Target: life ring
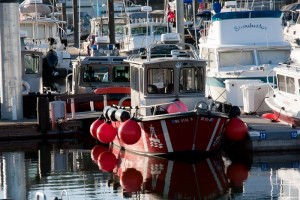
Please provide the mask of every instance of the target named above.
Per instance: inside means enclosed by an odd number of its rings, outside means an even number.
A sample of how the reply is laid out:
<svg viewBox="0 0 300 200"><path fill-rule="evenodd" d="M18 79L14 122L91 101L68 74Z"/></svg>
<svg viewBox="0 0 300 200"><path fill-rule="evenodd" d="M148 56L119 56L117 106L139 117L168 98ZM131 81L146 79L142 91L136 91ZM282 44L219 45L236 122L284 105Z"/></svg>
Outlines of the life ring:
<svg viewBox="0 0 300 200"><path fill-rule="evenodd" d="M29 94L30 90L30 84L26 81L22 81L22 88L25 88L25 90L22 90L22 94Z"/></svg>

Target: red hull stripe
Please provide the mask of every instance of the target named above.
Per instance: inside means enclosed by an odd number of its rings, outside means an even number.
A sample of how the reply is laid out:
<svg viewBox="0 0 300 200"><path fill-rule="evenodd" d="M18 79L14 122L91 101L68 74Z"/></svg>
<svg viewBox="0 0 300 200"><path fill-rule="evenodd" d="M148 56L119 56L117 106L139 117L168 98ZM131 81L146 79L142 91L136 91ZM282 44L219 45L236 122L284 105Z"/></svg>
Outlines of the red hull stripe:
<svg viewBox="0 0 300 200"><path fill-rule="evenodd" d="M143 123L138 124L140 125L142 132L142 139L145 153L146 152L150 151L148 149L147 140L146 142L146 137L144 129Z"/></svg>
<svg viewBox="0 0 300 200"><path fill-rule="evenodd" d="M219 126L220 122L221 119L219 117L218 119L213 132L207 147L206 150L207 151L209 151L213 142L217 131Z"/></svg>
<svg viewBox="0 0 300 200"><path fill-rule="evenodd" d="M164 120L159 121L161 122L161 126L162 128L165 140L168 152L169 154L169 152L173 152L173 149L169 135L168 129L166 123L166 121Z"/></svg>
<svg viewBox="0 0 300 200"><path fill-rule="evenodd" d="M213 175L214 179L216 182L216 184L221 194L222 193L224 192L223 189L222 185L217 174L217 172L216 172L214 167L210 159L208 159L206 160L209 167Z"/></svg>
<svg viewBox="0 0 300 200"><path fill-rule="evenodd" d="M167 170L165 178L164 192L163 198L166 199L168 199L168 197L170 190L170 185L172 181L171 179L172 175L173 168L174 164L174 161L169 161Z"/></svg>

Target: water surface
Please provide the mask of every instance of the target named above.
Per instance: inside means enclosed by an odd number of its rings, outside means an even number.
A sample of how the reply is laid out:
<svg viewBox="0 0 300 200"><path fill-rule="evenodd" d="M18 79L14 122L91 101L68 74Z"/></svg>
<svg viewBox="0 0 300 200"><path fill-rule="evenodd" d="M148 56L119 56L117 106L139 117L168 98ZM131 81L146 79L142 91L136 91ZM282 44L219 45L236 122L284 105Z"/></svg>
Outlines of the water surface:
<svg viewBox="0 0 300 200"><path fill-rule="evenodd" d="M49 199L56 197L64 199L80 200L105 199L300 199L300 179L299 166L300 156L299 152L246 155L243 159L230 158L223 154L218 154L192 162L175 161L158 158L142 156L121 151L117 148L107 148L103 146L82 144L77 141L67 140L63 141L35 141L0 144L0 199L30 200L35 198L37 194L44 195Z"/></svg>

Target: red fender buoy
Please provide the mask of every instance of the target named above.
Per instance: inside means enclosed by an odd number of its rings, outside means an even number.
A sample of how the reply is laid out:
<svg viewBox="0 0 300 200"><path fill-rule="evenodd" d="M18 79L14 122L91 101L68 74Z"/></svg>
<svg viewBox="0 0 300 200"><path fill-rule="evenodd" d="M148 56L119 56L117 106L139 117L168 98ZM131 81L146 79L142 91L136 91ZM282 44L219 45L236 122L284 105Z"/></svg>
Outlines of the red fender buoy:
<svg viewBox="0 0 300 200"><path fill-rule="evenodd" d="M98 140L102 143L107 144L113 141L117 134L117 130L113 127L110 121L107 121L99 126L97 130L97 136Z"/></svg>
<svg viewBox="0 0 300 200"><path fill-rule="evenodd" d="M279 122L280 121L278 116L273 113L264 113L262 116L263 118L271 120L273 122Z"/></svg>
<svg viewBox="0 0 300 200"><path fill-rule="evenodd" d="M233 141L241 141L245 139L247 134L248 134L248 128L246 124L239 118L237 117L232 117L227 123L225 127L225 137L230 140Z"/></svg>
<svg viewBox="0 0 300 200"><path fill-rule="evenodd" d="M96 140L97 138L97 130L99 126L105 122L103 118L103 116L100 117L93 122L90 127L90 133Z"/></svg>
<svg viewBox="0 0 300 200"><path fill-rule="evenodd" d="M98 165L99 169L105 172L112 172L117 165L118 161L116 157L113 153L109 151L104 151L106 152L101 153L98 158Z"/></svg>
<svg viewBox="0 0 300 200"><path fill-rule="evenodd" d="M182 102L179 100L175 100L177 101L173 101L175 102L171 104L167 107L167 112L170 113L186 112L188 111L188 109L187 105L186 105Z"/></svg>
<svg viewBox="0 0 300 200"><path fill-rule="evenodd" d="M123 172L120 178L120 183L123 188L124 189L128 192L137 192L141 190L141 186L143 182L143 178L142 173L134 168L127 168L126 171Z"/></svg>
<svg viewBox="0 0 300 200"><path fill-rule="evenodd" d="M119 136L122 142L129 145L135 144L141 137L141 131L140 127L136 121L132 118L122 123L119 129Z"/></svg>
<svg viewBox="0 0 300 200"><path fill-rule="evenodd" d="M102 153L106 151L108 151L108 149L102 145L96 145L96 147L95 145L91 151L91 157L94 162L97 162L100 155Z"/></svg>
<svg viewBox="0 0 300 200"><path fill-rule="evenodd" d="M241 186L246 179L247 181L248 175L248 170L247 166L243 163L233 163L229 166L228 167L226 172L227 178L231 181L229 182L235 186Z"/></svg>

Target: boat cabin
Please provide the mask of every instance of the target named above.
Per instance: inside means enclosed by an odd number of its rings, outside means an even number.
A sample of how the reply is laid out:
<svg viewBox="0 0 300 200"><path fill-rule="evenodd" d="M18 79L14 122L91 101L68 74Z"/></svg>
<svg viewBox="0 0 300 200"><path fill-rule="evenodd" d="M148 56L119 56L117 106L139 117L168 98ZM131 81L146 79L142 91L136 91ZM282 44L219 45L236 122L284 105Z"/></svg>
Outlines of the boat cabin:
<svg viewBox="0 0 300 200"><path fill-rule="evenodd" d="M144 48L150 44L156 43L161 41L161 35L170 32L171 28L168 22L164 21L164 16L160 16L156 14L151 16L151 13L143 12L137 12L135 13L129 13L127 17L128 19L127 23L124 27L124 34L120 41L120 53L127 55L133 53L137 53L140 48Z"/></svg>
<svg viewBox="0 0 300 200"><path fill-rule="evenodd" d="M283 93L293 98L296 96L300 97L300 75L299 77L300 68L299 66L287 65L286 67L282 67L276 68L274 70L276 73L276 78L278 91Z"/></svg>
<svg viewBox="0 0 300 200"><path fill-rule="evenodd" d="M103 87L120 86L129 86L130 78L129 68L129 64L123 61L127 57L115 56L97 56L93 57L86 57L78 58L73 64L73 72L70 76L72 75L72 83L66 80L67 84L67 93L73 94L88 93L92 93L94 89Z"/></svg>
<svg viewBox="0 0 300 200"><path fill-rule="evenodd" d="M205 97L205 73L206 61L204 60L197 59L197 55L192 54L195 52L185 49L187 48L194 49L191 45L177 43L179 44L158 44L150 46L147 50L146 56L142 56L138 57L134 56L129 57L126 61L130 63L131 81L131 104L133 108L137 107L139 108L136 113L141 116L147 116L166 112L165 107L166 107L175 100L179 100L185 104L188 108L188 110L193 110L196 103L204 99ZM164 53L160 53L160 49L164 49ZM170 51L166 54L166 49ZM154 54L155 47L157 51Z"/></svg>
<svg viewBox="0 0 300 200"><path fill-rule="evenodd" d="M34 93L43 93L43 79L42 77L43 69L42 63L43 65L43 55L41 52L35 51L26 50L22 50L21 52L22 72L23 86L22 84L23 89L22 92L23 94Z"/></svg>

